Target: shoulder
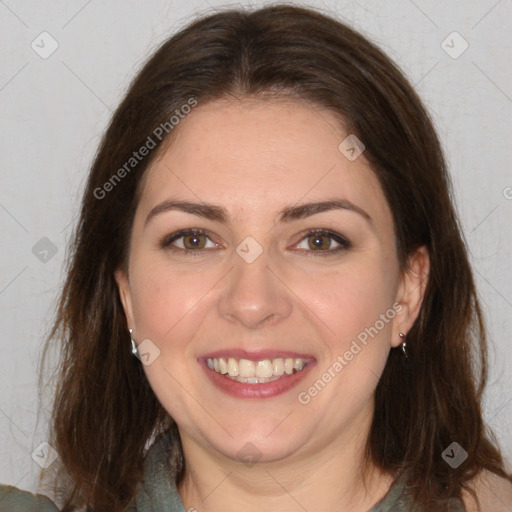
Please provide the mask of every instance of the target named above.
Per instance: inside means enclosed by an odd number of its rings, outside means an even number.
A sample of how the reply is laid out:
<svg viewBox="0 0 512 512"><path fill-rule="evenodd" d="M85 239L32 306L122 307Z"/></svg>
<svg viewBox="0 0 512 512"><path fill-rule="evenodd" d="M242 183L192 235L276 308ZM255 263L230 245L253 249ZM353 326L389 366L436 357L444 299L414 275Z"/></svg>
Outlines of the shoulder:
<svg viewBox="0 0 512 512"><path fill-rule="evenodd" d="M11 486L7 486L0 484L0 512L58 512L57 508L47 497L39 495L34 495Z"/></svg>
<svg viewBox="0 0 512 512"><path fill-rule="evenodd" d="M488 471L484 471L472 482L471 487L475 492L480 504L480 511L471 494L463 492L462 496L467 512L508 512L512 511L512 481L508 480Z"/></svg>

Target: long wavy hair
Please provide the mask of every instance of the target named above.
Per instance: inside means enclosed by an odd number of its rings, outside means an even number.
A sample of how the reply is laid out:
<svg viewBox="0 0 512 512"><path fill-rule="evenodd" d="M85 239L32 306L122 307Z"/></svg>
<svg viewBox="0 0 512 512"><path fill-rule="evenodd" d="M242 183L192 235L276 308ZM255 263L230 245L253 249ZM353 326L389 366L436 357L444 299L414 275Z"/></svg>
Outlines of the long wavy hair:
<svg viewBox="0 0 512 512"><path fill-rule="evenodd" d="M451 198L451 186L440 144L428 114L405 76L383 52L353 29L315 10L278 4L257 10L228 10L198 19L163 43L138 73L113 116L100 145L91 168L81 206L81 214L70 249L67 272L52 332L47 342L43 364L50 348L56 347L60 356L55 375L56 387L52 413L51 442L60 455L60 472L55 477L55 491L61 496L65 510L122 511L133 498L137 483L142 479L145 451L157 432L168 432L172 439L177 482L184 472L180 465L181 445L176 425L163 408L150 387L139 361L130 353L127 325L113 272L126 263L131 227L145 171L179 126L165 131L165 137L151 137L156 147L125 172L118 172L151 135L192 97L200 104L229 95L264 98L269 95L303 100L335 112L346 128L365 144L365 153L382 187L393 216L398 258L403 270L409 255L420 246L427 246L430 259L430 276L419 316L409 333L407 345L412 368L402 365L398 349L392 349L375 394L375 413L364 457L386 472L407 471L417 507L441 506L450 496L458 496L482 469L505 477L502 458L495 439L482 422L481 398L487 375L485 328L461 230ZM470 454L466 461L454 470L442 459L442 452L455 440Z"/></svg>

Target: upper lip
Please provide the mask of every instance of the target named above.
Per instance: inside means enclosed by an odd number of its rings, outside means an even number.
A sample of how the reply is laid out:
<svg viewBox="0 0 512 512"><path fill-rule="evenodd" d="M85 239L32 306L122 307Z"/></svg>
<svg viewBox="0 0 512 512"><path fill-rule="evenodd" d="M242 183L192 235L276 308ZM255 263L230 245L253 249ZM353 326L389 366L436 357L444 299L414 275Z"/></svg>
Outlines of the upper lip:
<svg viewBox="0 0 512 512"><path fill-rule="evenodd" d="M252 351L241 349L226 348L228 349L220 349L200 356L200 359L227 357L227 358L242 359L246 359L258 361L267 359L284 358L299 358L311 360L316 359L311 355L293 351L273 349Z"/></svg>

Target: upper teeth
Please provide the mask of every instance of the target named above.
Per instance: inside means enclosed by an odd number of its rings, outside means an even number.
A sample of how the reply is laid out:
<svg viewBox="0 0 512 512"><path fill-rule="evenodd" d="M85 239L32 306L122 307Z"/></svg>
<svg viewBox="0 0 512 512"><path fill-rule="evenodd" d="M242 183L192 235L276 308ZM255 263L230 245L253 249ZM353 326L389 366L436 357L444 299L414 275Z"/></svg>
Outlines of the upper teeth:
<svg viewBox="0 0 512 512"><path fill-rule="evenodd" d="M206 361L209 368L221 374L227 374L232 377L252 378L250 377L267 378L275 376L282 376L284 373L289 374L302 370L307 364L307 360L302 358L279 358L254 361L247 359L242 359L238 360L234 358L221 357L219 358L207 358Z"/></svg>

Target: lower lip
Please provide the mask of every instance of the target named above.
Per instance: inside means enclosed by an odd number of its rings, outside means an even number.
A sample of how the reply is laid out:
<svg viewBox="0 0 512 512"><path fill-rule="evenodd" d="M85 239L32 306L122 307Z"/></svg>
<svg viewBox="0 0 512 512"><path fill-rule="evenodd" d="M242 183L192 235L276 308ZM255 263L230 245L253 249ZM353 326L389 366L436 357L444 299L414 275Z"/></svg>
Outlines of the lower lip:
<svg viewBox="0 0 512 512"><path fill-rule="evenodd" d="M315 364L315 361L308 362L304 369L294 374L284 376L280 378L266 383L256 384L251 384L239 382L224 376L208 368L206 361L199 362L209 378L215 386L225 393L237 398L265 399L277 396L290 390L298 384L309 372Z"/></svg>

